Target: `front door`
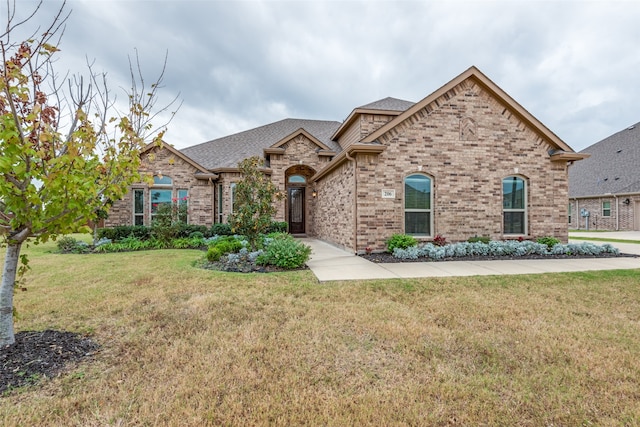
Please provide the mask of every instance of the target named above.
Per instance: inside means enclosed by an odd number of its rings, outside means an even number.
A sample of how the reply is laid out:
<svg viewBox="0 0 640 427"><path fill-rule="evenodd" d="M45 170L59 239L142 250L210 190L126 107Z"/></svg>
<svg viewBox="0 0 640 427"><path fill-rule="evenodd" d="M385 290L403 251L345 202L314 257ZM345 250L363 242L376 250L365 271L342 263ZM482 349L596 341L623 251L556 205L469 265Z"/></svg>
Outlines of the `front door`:
<svg viewBox="0 0 640 427"><path fill-rule="evenodd" d="M634 218L634 226L633 230L640 231L640 201L635 201L634 208L634 214L633 212Z"/></svg>
<svg viewBox="0 0 640 427"><path fill-rule="evenodd" d="M290 234L301 234L305 233L305 221L304 217L305 205L305 187L293 187L288 189L289 213L288 222Z"/></svg>

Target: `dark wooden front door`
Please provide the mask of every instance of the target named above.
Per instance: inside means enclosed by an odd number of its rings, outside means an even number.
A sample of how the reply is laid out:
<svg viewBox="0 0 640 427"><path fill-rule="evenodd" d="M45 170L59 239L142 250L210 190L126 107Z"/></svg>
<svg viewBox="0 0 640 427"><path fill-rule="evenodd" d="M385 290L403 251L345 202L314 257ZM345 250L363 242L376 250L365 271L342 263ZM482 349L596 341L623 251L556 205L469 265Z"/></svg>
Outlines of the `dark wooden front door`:
<svg viewBox="0 0 640 427"><path fill-rule="evenodd" d="M305 207L305 187L293 187L288 189L289 213L288 219L289 225L289 232L292 234L300 234L305 233L305 221L304 217Z"/></svg>

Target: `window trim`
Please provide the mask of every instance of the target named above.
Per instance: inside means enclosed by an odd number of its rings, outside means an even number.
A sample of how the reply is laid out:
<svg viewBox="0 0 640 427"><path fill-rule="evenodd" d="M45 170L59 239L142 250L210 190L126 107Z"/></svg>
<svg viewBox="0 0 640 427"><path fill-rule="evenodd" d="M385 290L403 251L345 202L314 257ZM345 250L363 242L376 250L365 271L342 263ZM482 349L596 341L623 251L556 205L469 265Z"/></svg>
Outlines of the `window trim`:
<svg viewBox="0 0 640 427"><path fill-rule="evenodd" d="M611 201L609 200L605 201L602 201L601 204L601 209L602 217L606 217L607 218L611 217ZM605 207L605 204L608 204L608 208ZM607 211L608 211L608 213L604 213Z"/></svg>
<svg viewBox="0 0 640 427"><path fill-rule="evenodd" d="M217 215L218 223L223 223L224 214L223 209L223 184L218 184L218 188L217 197L218 197L217 204L217 211L218 209Z"/></svg>
<svg viewBox="0 0 640 427"><path fill-rule="evenodd" d="M405 234L420 238L430 238L434 236L434 217L433 213L434 207L434 178L426 173L418 172L414 172L404 177L403 182L403 229ZM406 206L407 201L406 192L406 180L414 176L418 176L426 178L429 180L429 209L411 208L407 209ZM409 212L427 213L429 217L428 226L428 234L416 234L407 232L406 215Z"/></svg>
<svg viewBox="0 0 640 427"><path fill-rule="evenodd" d="M144 200L145 196L145 192L144 188L133 188L133 206L132 213L133 225L136 226L136 217L142 217L142 223L138 225L145 225L145 202ZM141 194L142 200L142 212L136 212L136 194Z"/></svg>
<svg viewBox="0 0 640 427"><path fill-rule="evenodd" d="M189 224L189 190L186 188L178 188L175 190L177 206L179 209L182 204L186 205L186 213L185 224ZM179 222L182 218L178 218ZM182 193L185 195L181 196L181 194ZM177 210L180 212L180 209ZM180 216L178 213L178 217Z"/></svg>
<svg viewBox="0 0 640 427"><path fill-rule="evenodd" d="M230 214L231 216L234 212L235 196L235 192L237 183L235 182L231 182L229 186L230 196Z"/></svg>
<svg viewBox="0 0 640 427"><path fill-rule="evenodd" d="M528 236L528 184L527 180L524 176L516 175L509 175L501 180L502 223L502 231L504 236ZM504 187L505 181L510 180L517 179L523 181L523 208L505 208L504 205L505 196ZM505 225L505 213L519 213L519 212L523 213L523 233L507 233Z"/></svg>

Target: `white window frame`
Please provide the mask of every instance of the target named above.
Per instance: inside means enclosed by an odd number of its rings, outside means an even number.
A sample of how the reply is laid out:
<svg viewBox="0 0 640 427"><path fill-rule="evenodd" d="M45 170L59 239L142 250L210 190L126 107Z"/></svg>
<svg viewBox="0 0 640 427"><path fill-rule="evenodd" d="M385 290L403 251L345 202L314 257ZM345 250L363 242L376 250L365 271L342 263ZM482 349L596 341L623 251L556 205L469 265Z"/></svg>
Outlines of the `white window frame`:
<svg viewBox="0 0 640 427"><path fill-rule="evenodd" d="M434 205L433 207L434 199L434 179L433 177L423 173L412 173L406 176L403 180L403 227L405 234L417 237L424 237L428 238L434 236L434 217L433 213ZM406 180L414 176L420 176L429 179L429 209L415 208L411 208L407 209L406 205L407 201L406 192ZM427 234L421 234L411 233L407 232L406 215L409 212L428 213L429 219L428 225L429 229Z"/></svg>
<svg viewBox="0 0 640 427"><path fill-rule="evenodd" d="M218 184L217 199L217 222L219 223L223 223L224 214L223 209L223 184Z"/></svg>
<svg viewBox="0 0 640 427"><path fill-rule="evenodd" d="M610 200L608 201L602 201L601 203L601 207L602 217L611 217L611 202ZM605 207L605 204L608 204L608 208ZM604 213L607 211L608 211L608 213Z"/></svg>
<svg viewBox="0 0 640 427"><path fill-rule="evenodd" d="M237 183L236 182L232 182L231 184L230 182L230 214L233 214L234 212L235 196L235 192Z"/></svg>
<svg viewBox="0 0 640 427"><path fill-rule="evenodd" d="M144 217L145 209L145 203L144 199L145 199L144 189L142 188L133 188L133 201L132 199L133 207L132 212L133 226L137 225L136 222L136 218L141 216L142 220L142 224L140 225L145 225ZM136 195L137 193L141 193L142 197L142 212L136 212Z"/></svg>
<svg viewBox="0 0 640 427"><path fill-rule="evenodd" d="M517 175L511 175L501 179L501 190L502 198L501 196L502 208L502 221L503 235L514 236L526 236L528 232L528 183L525 177ZM513 178L523 181L523 208L504 208L504 200L505 196L504 187L505 181L515 179ZM505 213L519 213L523 213L523 233L507 233L505 225Z"/></svg>

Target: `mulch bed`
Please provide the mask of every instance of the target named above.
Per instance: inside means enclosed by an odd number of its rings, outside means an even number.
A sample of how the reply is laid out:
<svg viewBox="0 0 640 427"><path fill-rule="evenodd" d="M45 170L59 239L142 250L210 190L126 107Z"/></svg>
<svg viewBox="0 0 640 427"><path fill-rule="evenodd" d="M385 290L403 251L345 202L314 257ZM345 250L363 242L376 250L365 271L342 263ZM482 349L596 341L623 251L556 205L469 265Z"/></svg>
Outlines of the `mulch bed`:
<svg viewBox="0 0 640 427"><path fill-rule="evenodd" d="M628 254L622 254L617 255L613 254L591 255L538 255L534 254L523 256L477 256L455 257L450 257L439 260L434 260L430 258L406 259L395 258L391 253L381 253L363 254L359 256L374 263L395 263L418 262L435 262L458 261L477 261L500 260L521 260L544 259L578 259L603 258L626 257L638 257L638 255Z"/></svg>
<svg viewBox="0 0 640 427"><path fill-rule="evenodd" d="M13 345L0 347L0 393L4 393L8 390L35 383L42 378L52 378L59 374L81 360L89 358L99 349L99 345L86 336L70 332L46 330L44 331L23 331L15 334L16 341Z"/></svg>

